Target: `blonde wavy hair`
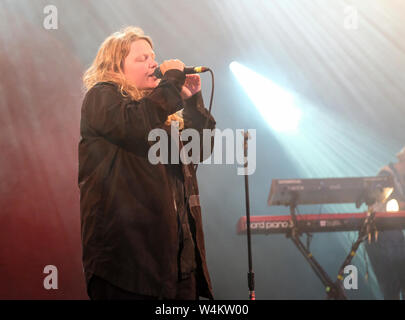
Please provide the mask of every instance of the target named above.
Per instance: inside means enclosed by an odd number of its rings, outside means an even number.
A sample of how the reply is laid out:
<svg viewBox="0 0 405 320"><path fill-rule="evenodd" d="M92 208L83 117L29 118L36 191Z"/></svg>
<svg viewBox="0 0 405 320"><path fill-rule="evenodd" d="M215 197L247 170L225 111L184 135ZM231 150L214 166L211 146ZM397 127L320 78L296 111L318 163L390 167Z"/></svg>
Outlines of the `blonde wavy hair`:
<svg viewBox="0 0 405 320"><path fill-rule="evenodd" d="M153 49L153 43L150 37L144 34L144 32L140 27L128 26L108 36L101 45L94 60L89 68L85 72L83 76L83 83L87 91L99 82L112 82L117 84L121 93L124 97L128 96L134 100L138 100L148 95L153 90L140 90L128 82L124 74L123 67L125 58L129 55L131 44L135 41L145 39ZM172 121L177 121L181 130L184 126L184 123L181 111L168 116L165 124L170 125Z"/></svg>

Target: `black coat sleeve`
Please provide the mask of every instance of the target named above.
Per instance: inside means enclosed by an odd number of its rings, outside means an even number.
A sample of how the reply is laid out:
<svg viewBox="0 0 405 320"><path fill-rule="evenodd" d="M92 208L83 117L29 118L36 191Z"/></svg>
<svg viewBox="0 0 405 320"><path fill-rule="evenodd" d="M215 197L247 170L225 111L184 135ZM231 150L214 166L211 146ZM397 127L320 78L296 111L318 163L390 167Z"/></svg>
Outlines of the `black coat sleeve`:
<svg viewBox="0 0 405 320"><path fill-rule="evenodd" d="M184 128L186 129L191 128L195 129L199 132L200 138L200 160L201 162L207 159L211 154L213 150L214 142L214 134L212 132L211 138L204 140L203 135L203 129L208 129L212 130L216 127L216 122L214 118L204 106L201 90L185 101L185 105L183 110ZM209 148L209 154L204 156L203 151L204 148Z"/></svg>
<svg viewBox="0 0 405 320"><path fill-rule="evenodd" d="M183 116L185 124L185 128L193 128L199 131L206 129L215 129L216 122L214 118L204 106L204 104L201 91L199 91L189 98L190 99L185 100L185 104L183 112ZM208 117L208 122L206 121Z"/></svg>
<svg viewBox="0 0 405 320"><path fill-rule="evenodd" d="M88 91L83 101L82 111L82 119L90 129L110 142L128 148L135 147L140 140L147 141L150 130L161 127L166 120L167 116L183 108L184 102L180 96L181 88L185 81L185 77L184 73L178 70L169 70L165 74L159 84L148 96L143 98L138 101L123 97L115 85L103 84L97 85Z"/></svg>

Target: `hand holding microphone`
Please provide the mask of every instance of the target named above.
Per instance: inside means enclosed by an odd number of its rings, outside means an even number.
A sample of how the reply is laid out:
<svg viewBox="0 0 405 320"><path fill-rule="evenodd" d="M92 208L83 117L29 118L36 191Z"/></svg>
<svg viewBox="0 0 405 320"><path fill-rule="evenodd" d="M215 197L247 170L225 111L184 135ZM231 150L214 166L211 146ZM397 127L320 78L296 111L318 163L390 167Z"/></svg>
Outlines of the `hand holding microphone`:
<svg viewBox="0 0 405 320"><path fill-rule="evenodd" d="M177 69L184 72L186 74L193 74L205 72L209 70L209 68L200 66L196 67L185 67L184 63L177 59L173 59L175 60L165 60L160 66L155 69L153 75L157 78L162 78L165 72L170 69Z"/></svg>
<svg viewBox="0 0 405 320"><path fill-rule="evenodd" d="M184 70L185 64L181 61L177 59L173 59L171 60L165 60L160 66L155 69L154 74L157 78L161 78L165 73L166 71L171 69L175 69L179 70L183 72Z"/></svg>
<svg viewBox="0 0 405 320"><path fill-rule="evenodd" d="M185 67L184 63L177 59L172 60L167 60L163 62L160 66L155 69L154 74L157 78L161 78L165 73L168 70L172 69L176 69L182 71L186 74L186 80L182 88L181 95L183 99L187 99L196 93L201 90L201 79L199 75L195 74L196 73L204 72L208 70L208 68L202 67Z"/></svg>

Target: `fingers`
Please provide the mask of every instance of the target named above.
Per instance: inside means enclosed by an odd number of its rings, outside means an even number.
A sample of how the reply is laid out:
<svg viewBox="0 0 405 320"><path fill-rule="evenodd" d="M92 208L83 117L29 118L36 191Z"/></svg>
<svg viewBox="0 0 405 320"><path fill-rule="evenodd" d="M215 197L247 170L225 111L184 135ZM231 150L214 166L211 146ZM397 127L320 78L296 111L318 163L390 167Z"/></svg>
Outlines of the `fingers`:
<svg viewBox="0 0 405 320"><path fill-rule="evenodd" d="M172 69L176 69L182 71L184 71L185 64L181 61L177 59L174 59L170 60L166 60L160 65L160 69L163 75L164 75L166 71Z"/></svg>
<svg viewBox="0 0 405 320"><path fill-rule="evenodd" d="M196 74L187 74L186 77L186 83L199 84L201 81L200 75Z"/></svg>
<svg viewBox="0 0 405 320"><path fill-rule="evenodd" d="M201 90L201 80L200 75L196 74L189 74L187 75L186 76L186 80L184 86L185 87L189 89L192 95Z"/></svg>
<svg viewBox="0 0 405 320"><path fill-rule="evenodd" d="M193 79L198 79L198 80L200 79L200 75L198 74L186 74L187 79L191 79L195 80Z"/></svg>

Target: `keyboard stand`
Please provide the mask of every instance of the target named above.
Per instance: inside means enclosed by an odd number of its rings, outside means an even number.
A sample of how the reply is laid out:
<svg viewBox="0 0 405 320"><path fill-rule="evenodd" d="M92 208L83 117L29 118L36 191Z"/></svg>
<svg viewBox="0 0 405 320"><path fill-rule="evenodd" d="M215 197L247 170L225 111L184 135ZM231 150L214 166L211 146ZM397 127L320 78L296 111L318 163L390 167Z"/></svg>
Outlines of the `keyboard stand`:
<svg viewBox="0 0 405 320"><path fill-rule="evenodd" d="M297 224L296 211L297 206L296 201L297 197L293 195L291 204L290 205L290 212L292 220L292 226L291 230L287 235L293 242L298 249L305 258L319 279L320 279L324 286L327 294L327 299L342 300L347 300L347 297L344 291L342 283L344 270L347 265L349 265L356 253L360 245L368 236L370 242L370 235L373 230L377 233L374 222L375 211L372 210L370 205L368 208L368 215L359 231L358 238L352 246L350 253L348 254L340 268L338 274L337 279L334 283L326 272L314 257L307 247L304 245L300 239L301 233Z"/></svg>

